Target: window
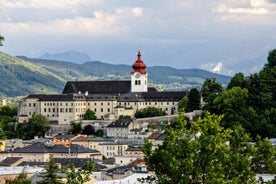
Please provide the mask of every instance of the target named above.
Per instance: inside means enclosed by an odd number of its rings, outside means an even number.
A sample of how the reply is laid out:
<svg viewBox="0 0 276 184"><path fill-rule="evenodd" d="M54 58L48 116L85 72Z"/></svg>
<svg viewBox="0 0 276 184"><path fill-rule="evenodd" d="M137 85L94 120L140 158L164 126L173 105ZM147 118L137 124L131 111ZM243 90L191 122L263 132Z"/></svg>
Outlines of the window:
<svg viewBox="0 0 276 184"><path fill-rule="evenodd" d="M101 108L101 112L103 112L103 108Z"/></svg>
<svg viewBox="0 0 276 184"><path fill-rule="evenodd" d="M107 112L110 112L110 108L107 108Z"/></svg>

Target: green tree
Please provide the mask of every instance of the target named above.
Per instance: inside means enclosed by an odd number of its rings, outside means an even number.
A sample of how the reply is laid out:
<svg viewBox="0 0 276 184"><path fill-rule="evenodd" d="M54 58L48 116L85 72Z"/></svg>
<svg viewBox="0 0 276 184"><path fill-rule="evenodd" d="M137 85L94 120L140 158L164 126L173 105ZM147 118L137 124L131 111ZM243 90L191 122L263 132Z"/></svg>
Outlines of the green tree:
<svg viewBox="0 0 276 184"><path fill-rule="evenodd" d="M104 134L103 129L98 129L95 134L97 137L103 137Z"/></svg>
<svg viewBox="0 0 276 184"><path fill-rule="evenodd" d="M69 131L70 133L74 134L78 134L82 132L82 127L80 121L79 123L77 122L72 121L71 123L71 127Z"/></svg>
<svg viewBox="0 0 276 184"><path fill-rule="evenodd" d="M193 110L197 110L201 109L200 100L201 97L199 92L196 88L192 88L188 95L188 96L187 112L192 112Z"/></svg>
<svg viewBox="0 0 276 184"><path fill-rule="evenodd" d="M0 46L3 46L2 42L6 39L1 35L0 36Z"/></svg>
<svg viewBox="0 0 276 184"><path fill-rule="evenodd" d="M216 82L216 79L214 78L207 78L204 82L201 89L201 92L203 99L204 102L203 109L208 111L212 113L217 113L217 107L214 103L214 99L222 93L223 89L222 85L220 83Z"/></svg>
<svg viewBox="0 0 276 184"><path fill-rule="evenodd" d="M185 96L178 102L178 108L179 110L184 109L185 112L187 110L188 102L188 98L189 97Z"/></svg>
<svg viewBox="0 0 276 184"><path fill-rule="evenodd" d="M68 165L68 169L66 173L67 177L67 184L82 184L86 182L90 181L90 175L95 169L94 163L93 160L89 160L91 161L88 161L82 171L77 171L74 164L70 164Z"/></svg>
<svg viewBox="0 0 276 184"><path fill-rule="evenodd" d="M5 133L7 139L8 137L8 139L16 137L15 126L16 123L14 122L16 121L15 118L17 114L17 107L15 106L9 105L5 105L7 106L1 106L0 109L0 126L3 130Z"/></svg>
<svg viewBox="0 0 276 184"><path fill-rule="evenodd" d="M148 140L142 148L145 155L145 159L148 169L155 172L157 183L223 183L256 183L256 173L263 173L264 170L269 173L275 173L275 151L272 145L266 140L259 139L255 145L250 145L251 138L239 124L232 129L226 129L219 125L223 116L211 115L207 112L203 119L199 118L197 122L192 123L188 130L187 123L183 117L179 117L173 126L166 128L166 136L162 145L159 145L157 149L152 150L152 144ZM262 171L259 166L262 166Z"/></svg>
<svg viewBox="0 0 276 184"><path fill-rule="evenodd" d="M96 117L95 112L89 109L87 109L84 115L84 120L96 120Z"/></svg>
<svg viewBox="0 0 276 184"><path fill-rule="evenodd" d="M61 171L56 163L53 158L53 155L50 155L48 164L45 167L45 172L40 173L39 176L43 179L39 181L38 180L37 184L62 184L61 177L57 174L61 172Z"/></svg>
<svg viewBox="0 0 276 184"><path fill-rule="evenodd" d="M241 73L237 73L233 76L228 84L227 89L232 89L230 88L237 87L244 88L245 86L245 79L244 74L240 72Z"/></svg>
<svg viewBox="0 0 276 184"><path fill-rule="evenodd" d="M35 135L36 136L43 137L45 134L50 128L48 120L44 115L38 114L36 114L32 116L32 118L27 122L29 123L22 123L18 124L17 129L18 137L24 139L33 139Z"/></svg>
<svg viewBox="0 0 276 184"><path fill-rule="evenodd" d="M154 107L147 107L145 108L140 110L136 112L134 116L137 118L144 118L149 117L162 116L166 115L165 111L162 111L162 109Z"/></svg>
<svg viewBox="0 0 276 184"><path fill-rule="evenodd" d="M272 50L269 52L269 53L267 58L268 62L265 66L266 67L272 67L276 66L276 49Z"/></svg>
<svg viewBox="0 0 276 184"><path fill-rule="evenodd" d="M10 178L6 178L5 180L6 184L30 184L32 183L31 180L30 181L27 177L27 175L23 169L23 172L21 173L16 177L12 179Z"/></svg>

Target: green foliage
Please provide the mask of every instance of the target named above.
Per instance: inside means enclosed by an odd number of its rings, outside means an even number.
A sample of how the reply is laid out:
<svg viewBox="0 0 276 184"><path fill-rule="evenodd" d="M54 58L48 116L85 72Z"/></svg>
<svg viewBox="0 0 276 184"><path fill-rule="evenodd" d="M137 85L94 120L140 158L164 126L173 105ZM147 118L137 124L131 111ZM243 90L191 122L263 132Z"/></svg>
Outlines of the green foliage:
<svg viewBox="0 0 276 184"><path fill-rule="evenodd" d="M188 98L189 97L185 96L178 102L178 109L181 110L179 109L184 109L184 112L187 108L188 104Z"/></svg>
<svg viewBox="0 0 276 184"><path fill-rule="evenodd" d="M232 129L226 129L220 126L220 122L223 117L206 113L205 117L192 124L188 130L187 123L183 117L179 117L174 125L166 129L166 136L162 145L159 145L157 149L152 150L152 144L148 140L142 148L145 155L145 159L149 170L154 171L157 177L157 183L244 183L257 183L256 178L256 173L260 173L260 165L268 173L275 173L275 151L272 145L266 140L259 139L255 145L250 145L248 141L251 141L250 137L239 124Z"/></svg>
<svg viewBox="0 0 276 184"><path fill-rule="evenodd" d="M98 129L95 134L95 136L99 137L103 137L104 134L103 129Z"/></svg>
<svg viewBox="0 0 276 184"><path fill-rule="evenodd" d="M3 43L2 43L5 39L1 34L0 37L0 46L3 46Z"/></svg>
<svg viewBox="0 0 276 184"><path fill-rule="evenodd" d="M217 108L215 104L214 103L214 99L222 93L223 89L222 85L220 83L216 82L216 79L214 78L207 78L204 82L201 89L201 92L203 99L204 102L203 109L208 111L212 113L217 113Z"/></svg>
<svg viewBox="0 0 276 184"><path fill-rule="evenodd" d="M145 108L140 110L136 112L134 116L137 118L144 118L149 117L162 116L166 115L165 111L163 111L159 108L153 107L147 107Z"/></svg>
<svg viewBox="0 0 276 184"><path fill-rule="evenodd" d="M1 129L0 138L14 138L15 134L16 136L14 125L15 125L14 121L17 114L17 108L16 106L8 105L6 106L1 106L0 109L0 125Z"/></svg>
<svg viewBox="0 0 276 184"><path fill-rule="evenodd" d="M235 74L231 79L231 80L228 84L227 89L232 89L230 88L237 87L244 88L245 84L245 81L244 74L240 72L240 73Z"/></svg>
<svg viewBox="0 0 276 184"><path fill-rule="evenodd" d="M267 59L268 61L268 63L264 66L269 67L275 67L276 65L276 49L272 50L269 52Z"/></svg>
<svg viewBox="0 0 276 184"><path fill-rule="evenodd" d="M221 94L216 97L214 101L214 107L217 109L212 112L220 113L225 115L222 122L226 127L232 127L233 125L240 124L250 133L253 138L256 138L258 134L262 137L275 137L276 135L275 115L276 103L276 76L275 57L276 49L270 52L268 58L268 62L265 66L259 73L253 74L245 78L242 73L239 73L234 76L229 84L227 89Z"/></svg>
<svg viewBox="0 0 276 184"><path fill-rule="evenodd" d="M91 173L95 170L95 168L93 160L91 160L87 162L83 170L81 171L77 171L74 164L70 164L68 165L68 169L66 173L67 177L67 181L66 184L82 184L86 182L90 181L90 177L89 177Z"/></svg>
<svg viewBox="0 0 276 184"><path fill-rule="evenodd" d="M72 121L71 124L70 122L71 127L69 131L69 133L76 134L78 134L82 132L82 127L80 121L79 123L77 122Z"/></svg>
<svg viewBox="0 0 276 184"><path fill-rule="evenodd" d="M120 115L118 119L131 119L131 116L127 115Z"/></svg>
<svg viewBox="0 0 276 184"><path fill-rule="evenodd" d="M32 183L31 180L30 181L27 177L27 173L26 175L25 171L24 169L22 173L21 173L16 177L12 179L10 178L6 178L5 181L6 184L30 184Z"/></svg>
<svg viewBox="0 0 276 184"><path fill-rule="evenodd" d="M201 97L199 92L196 88L192 88L188 95L188 96L187 112L192 112L193 110L197 110L201 109L200 104L200 99Z"/></svg>
<svg viewBox="0 0 276 184"><path fill-rule="evenodd" d="M61 177L58 176L58 172L59 174L61 171L56 163L53 158L53 155L50 155L48 164L45 167L45 172L40 173L39 176L42 177L42 180L38 181L37 184L62 184Z"/></svg>
<svg viewBox="0 0 276 184"><path fill-rule="evenodd" d="M32 139L35 137L33 136L43 137L45 134L50 128L48 120L44 115L39 114L35 114L29 121L28 123L22 123L18 124L16 128L17 130L17 136L22 139L26 140L27 139Z"/></svg>
<svg viewBox="0 0 276 184"><path fill-rule="evenodd" d="M84 115L84 120L96 120L96 117L95 112L89 109L87 109Z"/></svg>

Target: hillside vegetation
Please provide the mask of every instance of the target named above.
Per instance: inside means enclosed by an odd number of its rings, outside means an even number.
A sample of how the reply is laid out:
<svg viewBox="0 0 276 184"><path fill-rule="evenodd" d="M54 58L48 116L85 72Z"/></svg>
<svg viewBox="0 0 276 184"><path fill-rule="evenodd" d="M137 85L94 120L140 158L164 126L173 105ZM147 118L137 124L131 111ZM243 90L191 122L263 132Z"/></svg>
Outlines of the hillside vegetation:
<svg viewBox="0 0 276 184"><path fill-rule="evenodd" d="M24 96L30 94L37 94L41 93L45 94L54 93L61 93L66 81L85 80L130 80L129 74L132 69L131 65L116 65L95 61L88 62L81 64L77 64L69 62L42 59L28 58L24 56L16 57L0 52L0 97L9 97ZM149 74L149 79L150 85L162 90L180 90L189 89L193 87L200 87L206 78L212 77L222 84L226 84L230 81L230 77L221 75L198 69L176 69L171 67L159 66L152 67L148 67L147 70Z"/></svg>

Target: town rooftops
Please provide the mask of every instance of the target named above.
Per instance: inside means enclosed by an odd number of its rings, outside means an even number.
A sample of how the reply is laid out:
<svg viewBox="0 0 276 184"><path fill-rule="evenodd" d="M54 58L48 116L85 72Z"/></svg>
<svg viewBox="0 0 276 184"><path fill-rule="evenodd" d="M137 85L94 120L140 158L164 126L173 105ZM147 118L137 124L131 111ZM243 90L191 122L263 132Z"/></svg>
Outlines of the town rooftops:
<svg viewBox="0 0 276 184"><path fill-rule="evenodd" d="M15 153L68 153L68 148L62 145L56 144L54 146L50 147L40 142L37 142L22 148L18 148L13 151ZM71 153L89 153L100 154L100 152L96 150L84 147L76 144L72 144L70 148L71 149Z"/></svg>
<svg viewBox="0 0 276 184"><path fill-rule="evenodd" d="M132 121L132 119L119 119L111 123L106 127L109 128L117 128L115 127L122 128L127 128L130 124Z"/></svg>

